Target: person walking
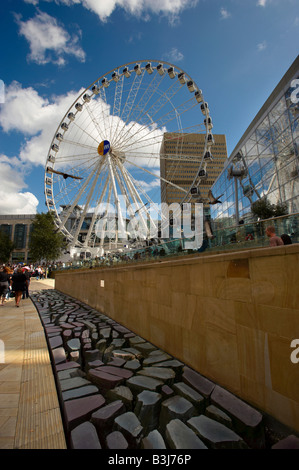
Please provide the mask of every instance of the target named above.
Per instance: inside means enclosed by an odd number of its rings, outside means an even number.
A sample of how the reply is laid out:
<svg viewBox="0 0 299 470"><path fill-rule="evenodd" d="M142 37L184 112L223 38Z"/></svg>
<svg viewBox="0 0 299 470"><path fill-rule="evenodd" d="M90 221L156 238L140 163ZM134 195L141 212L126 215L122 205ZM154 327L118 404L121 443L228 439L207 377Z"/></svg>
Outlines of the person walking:
<svg viewBox="0 0 299 470"><path fill-rule="evenodd" d="M13 274L11 279L12 285L12 289L15 293L15 301L16 307L19 307L20 301L24 291L26 289L26 285L27 281L25 274L22 272L22 268L18 268L16 273Z"/></svg>
<svg viewBox="0 0 299 470"><path fill-rule="evenodd" d="M31 274L28 267L25 266L23 273L25 274L27 282L25 288L25 290L23 292L22 299L29 298L29 286L30 282Z"/></svg>
<svg viewBox="0 0 299 470"><path fill-rule="evenodd" d="M269 246L271 247L284 245L283 240L280 238L282 237L277 236L275 232L275 227L273 226L268 226L266 229L266 234L269 239Z"/></svg>
<svg viewBox="0 0 299 470"><path fill-rule="evenodd" d="M0 305L3 306L9 287L11 277L9 268L5 266L6 267L2 267L0 271L0 293L1 301Z"/></svg>

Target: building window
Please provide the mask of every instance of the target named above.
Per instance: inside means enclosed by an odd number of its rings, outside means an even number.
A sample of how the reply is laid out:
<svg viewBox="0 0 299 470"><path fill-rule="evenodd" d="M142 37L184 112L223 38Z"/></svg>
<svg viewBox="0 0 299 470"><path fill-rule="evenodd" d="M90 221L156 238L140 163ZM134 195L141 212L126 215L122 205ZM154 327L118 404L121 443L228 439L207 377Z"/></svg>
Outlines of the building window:
<svg viewBox="0 0 299 470"><path fill-rule="evenodd" d="M16 224L15 227L14 239L15 249L22 249L26 247L26 239L27 229L27 225L23 224Z"/></svg>

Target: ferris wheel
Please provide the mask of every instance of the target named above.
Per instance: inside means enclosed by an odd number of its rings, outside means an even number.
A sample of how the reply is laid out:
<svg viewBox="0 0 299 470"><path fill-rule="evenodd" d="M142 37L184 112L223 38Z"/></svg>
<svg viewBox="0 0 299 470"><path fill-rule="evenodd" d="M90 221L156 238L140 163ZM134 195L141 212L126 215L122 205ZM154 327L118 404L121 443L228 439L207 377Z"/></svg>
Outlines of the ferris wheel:
<svg viewBox="0 0 299 470"><path fill-rule="evenodd" d="M200 184L207 176L207 164L212 160L211 147L215 141L211 132L212 124L208 104L204 99L202 91L187 73L178 67L164 61L145 60L122 65L101 76L80 94L61 120L50 145L45 169L44 188L48 210L53 211L57 229L62 232L73 249L86 250L103 247L113 230L107 231L110 219L116 222L115 244L125 236L129 239L150 239L149 222L155 227L163 216L161 212L161 201L165 200L165 188L173 188L181 204L195 199ZM204 134L204 144L199 154L183 151L184 143L193 134ZM182 164L196 162L196 170L187 183L177 177ZM162 171L166 164L168 171Z"/></svg>

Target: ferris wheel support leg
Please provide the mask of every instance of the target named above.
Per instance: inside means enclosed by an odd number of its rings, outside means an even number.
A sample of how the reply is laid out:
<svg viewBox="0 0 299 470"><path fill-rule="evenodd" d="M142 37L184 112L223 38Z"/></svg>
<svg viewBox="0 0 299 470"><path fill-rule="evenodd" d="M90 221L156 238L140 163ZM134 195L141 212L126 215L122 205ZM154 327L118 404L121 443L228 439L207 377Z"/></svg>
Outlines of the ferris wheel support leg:
<svg viewBox="0 0 299 470"><path fill-rule="evenodd" d="M73 244L72 242L71 246L74 246L77 240L81 227L86 215L88 207L96 185L100 172L102 165L103 167L103 163L102 161L99 165L90 190L88 194L87 199L84 205L84 209L82 212L76 231L74 235Z"/></svg>
<svg viewBox="0 0 299 470"><path fill-rule="evenodd" d="M85 189L89 183L96 170L95 168L90 174L85 182L82 186L80 191L79 191L77 196L72 204L66 212L66 213L62 220L60 225L59 226L59 230L60 230L64 227L66 222L68 219L74 208L77 204L81 197Z"/></svg>
<svg viewBox="0 0 299 470"><path fill-rule="evenodd" d="M115 199L116 206L117 210L118 222L118 226L120 229L121 238L125 239L126 237L126 231L122 214L121 210L121 206L119 196L117 192L115 180L114 173L111 162L111 159L109 153L107 155L107 159L110 176Z"/></svg>
<svg viewBox="0 0 299 470"><path fill-rule="evenodd" d="M138 193L134 185L129 176L126 172L123 171L123 167L119 166L119 167L123 177L127 185L130 194L133 201L137 210L138 206L138 203L136 197L137 197L139 201L143 206L143 202ZM148 229L147 224L142 214L140 214L140 218L147 237L147 235ZM133 217L136 216L134 212Z"/></svg>
<svg viewBox="0 0 299 470"><path fill-rule="evenodd" d="M93 214L89 229L84 242L84 247L87 247L90 239L93 228L95 224L96 219L98 212L99 209L101 205L105 194L107 189L108 183L109 180L107 179L105 183L104 187L99 200L97 204L96 208Z"/></svg>

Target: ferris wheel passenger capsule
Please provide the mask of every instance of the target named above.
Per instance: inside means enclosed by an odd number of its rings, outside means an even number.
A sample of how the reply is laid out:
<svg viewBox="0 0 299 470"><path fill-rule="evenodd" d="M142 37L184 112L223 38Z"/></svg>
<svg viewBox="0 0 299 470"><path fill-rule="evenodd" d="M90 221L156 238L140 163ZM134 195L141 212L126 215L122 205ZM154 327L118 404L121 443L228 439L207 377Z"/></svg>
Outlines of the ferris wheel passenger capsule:
<svg viewBox="0 0 299 470"><path fill-rule="evenodd" d="M205 114L208 112L209 112L208 103L206 102L202 104L200 108L201 108L202 113Z"/></svg>
<svg viewBox="0 0 299 470"><path fill-rule="evenodd" d="M171 68L168 68L168 72L169 76L171 79L175 78L176 74L173 67L169 67Z"/></svg>
<svg viewBox="0 0 299 470"><path fill-rule="evenodd" d="M195 90L194 82L191 80L187 82L187 86L190 92L194 92Z"/></svg>
<svg viewBox="0 0 299 470"><path fill-rule="evenodd" d="M67 123L63 122L61 125L61 128L65 131L69 130L68 129L68 127Z"/></svg>
<svg viewBox="0 0 299 470"><path fill-rule="evenodd" d="M48 161L52 163L55 163L55 157L51 155L48 156Z"/></svg>
<svg viewBox="0 0 299 470"><path fill-rule="evenodd" d="M204 119L204 121L205 127L207 124L208 129L212 129L213 128L212 119L209 117L208 119Z"/></svg>
<svg viewBox="0 0 299 470"><path fill-rule="evenodd" d="M120 81L119 80L119 75L116 71L112 73L112 79L116 82Z"/></svg>
<svg viewBox="0 0 299 470"><path fill-rule="evenodd" d="M76 103L75 107L77 111L82 111L83 107L82 104L78 103Z"/></svg>
<svg viewBox="0 0 299 470"><path fill-rule="evenodd" d="M202 91L200 90L198 90L195 92L195 96L198 103L199 101L199 103L203 101Z"/></svg>
<svg viewBox="0 0 299 470"><path fill-rule="evenodd" d="M46 184L51 185L52 183L52 179L48 177L46 177Z"/></svg>
<svg viewBox="0 0 299 470"><path fill-rule="evenodd" d="M59 133L57 134L56 135L56 139L60 141L60 143L63 139L63 135Z"/></svg>
<svg viewBox="0 0 299 470"><path fill-rule="evenodd" d="M131 74L128 67L125 67L123 70L123 75L124 73L125 77L129 78Z"/></svg>
<svg viewBox="0 0 299 470"><path fill-rule="evenodd" d="M94 85L92 88L92 92L97 95L99 93L99 89L97 85Z"/></svg>
<svg viewBox="0 0 299 470"><path fill-rule="evenodd" d="M157 69L158 73L162 76L165 72L165 71L162 64L161 63L157 65Z"/></svg>
<svg viewBox="0 0 299 470"><path fill-rule="evenodd" d="M208 160L212 161L213 159L213 157L210 151L207 151L204 156L204 160Z"/></svg>
<svg viewBox="0 0 299 470"><path fill-rule="evenodd" d="M46 191L46 195L52 197L52 190L47 188Z"/></svg>
<svg viewBox="0 0 299 470"><path fill-rule="evenodd" d="M74 121L75 120L75 116L74 113L71 112L67 115L69 116L67 116L70 121Z"/></svg>
<svg viewBox="0 0 299 470"><path fill-rule="evenodd" d="M51 147L53 151L58 152L59 150L59 148L57 144L53 144Z"/></svg>
<svg viewBox="0 0 299 470"><path fill-rule="evenodd" d="M154 73L153 72L153 69L151 65L151 63L147 63L145 67L146 71L150 74Z"/></svg>
<svg viewBox="0 0 299 470"><path fill-rule="evenodd" d="M211 145L215 145L213 144L215 143L213 135L210 133L207 135L207 143Z"/></svg>
<svg viewBox="0 0 299 470"><path fill-rule="evenodd" d="M208 176L207 171L205 169L201 169L200 171L199 169L198 176L199 177L202 179L206 179Z"/></svg>
<svg viewBox="0 0 299 470"><path fill-rule="evenodd" d="M178 78L181 84L185 84L186 82L185 74L182 72L178 74Z"/></svg>
<svg viewBox="0 0 299 470"><path fill-rule="evenodd" d="M136 64L134 67L134 71L135 71L137 75L141 75L141 69L140 64Z"/></svg>
<svg viewBox="0 0 299 470"><path fill-rule="evenodd" d="M102 84L106 89L109 85L109 80L108 82L107 78L104 78L102 81Z"/></svg>
<svg viewBox="0 0 299 470"><path fill-rule="evenodd" d="M194 197L201 195L200 194L200 192L198 188L196 187L192 187L190 191L191 195Z"/></svg>
<svg viewBox="0 0 299 470"><path fill-rule="evenodd" d="M86 102L90 102L91 98L90 95L86 94L83 95L83 100Z"/></svg>

